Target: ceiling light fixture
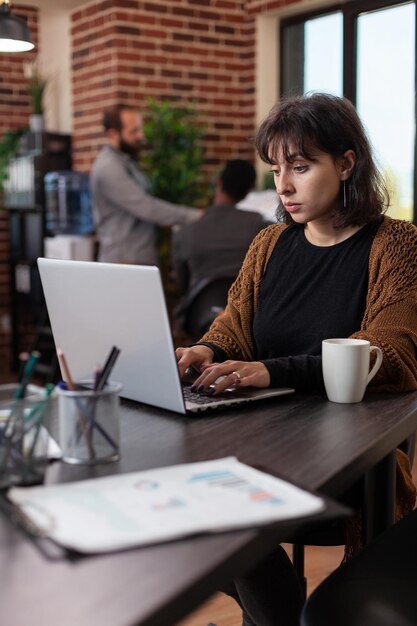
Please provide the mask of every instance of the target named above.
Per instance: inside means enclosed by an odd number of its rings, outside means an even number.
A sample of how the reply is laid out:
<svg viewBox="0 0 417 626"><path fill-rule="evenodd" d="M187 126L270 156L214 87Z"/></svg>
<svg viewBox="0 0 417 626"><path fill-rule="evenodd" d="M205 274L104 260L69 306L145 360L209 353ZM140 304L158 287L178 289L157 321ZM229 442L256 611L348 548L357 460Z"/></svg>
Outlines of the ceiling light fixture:
<svg viewBox="0 0 417 626"><path fill-rule="evenodd" d="M9 0L2 0L0 7L0 52L25 52L33 49L34 47L29 29L25 20L11 14Z"/></svg>

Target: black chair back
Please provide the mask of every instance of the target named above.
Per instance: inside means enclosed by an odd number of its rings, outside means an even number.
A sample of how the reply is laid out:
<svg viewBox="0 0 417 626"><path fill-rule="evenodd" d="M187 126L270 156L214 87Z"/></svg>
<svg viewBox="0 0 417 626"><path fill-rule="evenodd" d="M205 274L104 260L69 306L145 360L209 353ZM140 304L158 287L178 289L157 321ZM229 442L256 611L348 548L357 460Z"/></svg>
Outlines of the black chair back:
<svg viewBox="0 0 417 626"><path fill-rule="evenodd" d="M182 303L175 313L176 321L193 341L197 341L206 332L217 315L226 308L228 291L236 276L226 276L224 277L209 278L201 280L191 291L187 298L186 302Z"/></svg>
<svg viewBox="0 0 417 626"><path fill-rule="evenodd" d="M417 621L417 511L416 509L399 522L380 535L361 552L348 561L320 584L312 594L305 605L301 621L302 626L415 626Z"/></svg>

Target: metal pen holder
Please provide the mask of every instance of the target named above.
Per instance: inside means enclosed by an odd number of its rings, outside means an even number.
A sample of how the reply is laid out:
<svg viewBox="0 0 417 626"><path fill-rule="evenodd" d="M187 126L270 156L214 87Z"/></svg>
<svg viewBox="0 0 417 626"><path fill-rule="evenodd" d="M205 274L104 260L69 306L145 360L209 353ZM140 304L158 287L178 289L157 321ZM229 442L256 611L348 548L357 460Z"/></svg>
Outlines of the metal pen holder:
<svg viewBox="0 0 417 626"><path fill-rule="evenodd" d="M48 428L53 398L45 396L41 388L28 385L27 394L23 399L15 399L18 384L0 385L0 488L5 488L15 485L29 485L42 483L48 461L47 457L49 438Z"/></svg>
<svg viewBox="0 0 417 626"><path fill-rule="evenodd" d="M105 463L119 460L119 396L122 386L117 383L108 383L103 390L95 391L93 381L82 381L75 384L75 391L57 388L59 423L59 442L62 452L62 461L73 464L90 464Z"/></svg>

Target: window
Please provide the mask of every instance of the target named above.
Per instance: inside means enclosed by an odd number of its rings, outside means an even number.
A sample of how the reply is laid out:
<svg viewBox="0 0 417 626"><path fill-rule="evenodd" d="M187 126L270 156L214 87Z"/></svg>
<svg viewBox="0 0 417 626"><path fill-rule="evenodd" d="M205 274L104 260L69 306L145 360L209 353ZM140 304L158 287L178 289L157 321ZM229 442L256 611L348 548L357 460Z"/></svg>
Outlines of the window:
<svg viewBox="0 0 417 626"><path fill-rule="evenodd" d="M415 26L416 15L415 2L401 2L382 0L361 0L312 14L294 17L283 21L281 25L281 43L282 77L281 92L285 95L292 95L315 91L323 91L348 97L355 104L372 142L379 165L385 176L391 196L391 206L388 213L401 219L416 220L415 139L415 85L416 59Z"/></svg>

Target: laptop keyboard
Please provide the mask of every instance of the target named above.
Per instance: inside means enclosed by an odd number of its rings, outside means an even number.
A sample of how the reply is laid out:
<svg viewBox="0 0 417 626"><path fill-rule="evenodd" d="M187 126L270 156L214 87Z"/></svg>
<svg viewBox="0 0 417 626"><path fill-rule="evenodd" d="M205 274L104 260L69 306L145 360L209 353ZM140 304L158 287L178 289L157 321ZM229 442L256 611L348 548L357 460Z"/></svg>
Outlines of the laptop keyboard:
<svg viewBox="0 0 417 626"><path fill-rule="evenodd" d="M206 393L201 393L193 392L189 386L183 386L183 391L184 399L191 402L202 405L211 403L216 402L223 399L227 399L229 400L233 398L233 393L228 392L227 394L219 394L215 396L211 396Z"/></svg>

